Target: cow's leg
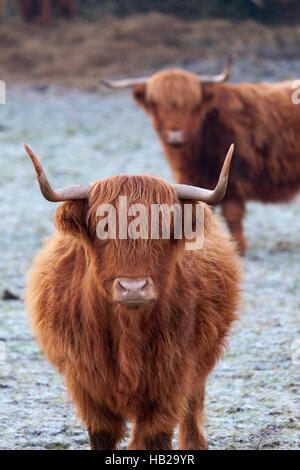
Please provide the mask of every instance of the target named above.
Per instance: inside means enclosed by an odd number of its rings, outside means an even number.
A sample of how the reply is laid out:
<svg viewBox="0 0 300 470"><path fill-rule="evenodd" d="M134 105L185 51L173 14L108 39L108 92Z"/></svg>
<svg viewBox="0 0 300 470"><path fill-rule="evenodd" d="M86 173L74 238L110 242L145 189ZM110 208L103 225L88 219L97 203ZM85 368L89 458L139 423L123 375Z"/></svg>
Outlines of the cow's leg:
<svg viewBox="0 0 300 470"><path fill-rule="evenodd" d="M113 450L116 448L117 444L125 435L126 425L124 418L113 411L107 405L99 403L93 399L87 391L81 386L76 377L66 376L66 383L69 391L76 406L78 416L79 416L86 425L88 430L90 441L91 450Z"/></svg>
<svg viewBox="0 0 300 470"><path fill-rule="evenodd" d="M85 401L84 405L79 412L83 419L87 424L90 441L91 450L112 450L116 449L118 442L124 437L126 425L125 426L125 421L122 417L115 413L106 406L102 406L96 403L91 398L89 401Z"/></svg>
<svg viewBox="0 0 300 470"><path fill-rule="evenodd" d="M131 450L172 450L172 438L177 418L176 416L170 414L168 410L164 407L150 411L142 417L137 418L133 425L132 434L128 449Z"/></svg>
<svg viewBox="0 0 300 470"><path fill-rule="evenodd" d="M88 429L91 450L112 450L116 449L118 442L124 437L126 425L125 426L125 421L122 417L115 413L106 406L102 406L96 403L91 398L90 401L85 401L84 406L79 410L79 413L87 425ZM79 408L77 403L77 409Z"/></svg>
<svg viewBox="0 0 300 470"><path fill-rule="evenodd" d="M188 410L183 420L179 425L179 431L178 442L180 450L203 450L207 449L206 441L201 428L203 420L204 396L204 386L203 388L203 393L195 394L195 397L189 400Z"/></svg>
<svg viewBox="0 0 300 470"><path fill-rule="evenodd" d="M238 249L240 254L244 254L247 247L247 243L244 234L242 222L245 212L245 202L237 199L238 200L225 200L222 204L222 214L226 221L230 231L233 237L237 244Z"/></svg>
<svg viewBox="0 0 300 470"><path fill-rule="evenodd" d="M37 22L41 24L47 24L50 22L52 14L52 0L42 0L44 1L40 1L41 6L40 7L40 13L37 19Z"/></svg>
<svg viewBox="0 0 300 470"><path fill-rule="evenodd" d="M137 423L133 425L132 437L128 446L128 450L172 450L172 439L174 428L166 431L158 430L154 430L150 427L144 425L144 423Z"/></svg>
<svg viewBox="0 0 300 470"><path fill-rule="evenodd" d="M119 430L115 428L114 430L108 432L106 431L101 431L95 432L88 430L91 450L115 450L119 441L120 441L123 436L123 422L122 424L122 435L120 439L119 434Z"/></svg>

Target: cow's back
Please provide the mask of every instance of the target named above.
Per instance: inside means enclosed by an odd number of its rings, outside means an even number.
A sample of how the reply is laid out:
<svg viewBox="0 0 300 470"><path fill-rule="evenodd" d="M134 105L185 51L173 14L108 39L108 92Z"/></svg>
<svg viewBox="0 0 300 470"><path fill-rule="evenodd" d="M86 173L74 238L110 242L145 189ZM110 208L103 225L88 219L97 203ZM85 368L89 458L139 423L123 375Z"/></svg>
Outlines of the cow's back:
<svg viewBox="0 0 300 470"><path fill-rule="evenodd" d="M234 85L224 84L216 87L216 106L217 112L208 113L206 124L202 130L201 151L199 156L205 173L205 165L210 159L215 160L212 156L214 149L218 156L218 161L212 172L216 174L222 161L222 157L230 141L235 143L236 149L232 164L228 189L226 198L239 197L246 199L256 199L265 202L274 202L287 200L299 190L300 172L300 108L293 101L293 82L287 81L282 83L270 84L247 84ZM205 155L207 147L209 155Z"/></svg>

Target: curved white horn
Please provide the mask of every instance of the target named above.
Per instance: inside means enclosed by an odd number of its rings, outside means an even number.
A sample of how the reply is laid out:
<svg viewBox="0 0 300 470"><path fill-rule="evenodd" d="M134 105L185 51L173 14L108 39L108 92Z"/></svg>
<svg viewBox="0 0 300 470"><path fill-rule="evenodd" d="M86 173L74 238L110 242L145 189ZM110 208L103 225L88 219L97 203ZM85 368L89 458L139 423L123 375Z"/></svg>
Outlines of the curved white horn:
<svg viewBox="0 0 300 470"><path fill-rule="evenodd" d="M178 199L182 199L200 201L205 202L212 205L216 204L222 200L225 195L227 187L228 181L228 177L234 146L235 145L231 144L225 159L219 178L218 182L214 190L208 190L203 188L192 186L180 184L174 184L173 186L176 192Z"/></svg>
<svg viewBox="0 0 300 470"><path fill-rule="evenodd" d="M119 80L115 80L115 81L103 79L100 80L100 84L101 84L106 87L112 89L119 89L132 87L135 85L142 84L146 84L150 77L141 77L139 78L123 79Z"/></svg>
<svg viewBox="0 0 300 470"><path fill-rule="evenodd" d="M37 158L30 148L24 143L24 147L30 158L34 166L41 191L45 199L51 202L60 202L70 200L85 199L88 197L88 193L90 185L86 184L78 185L71 186L56 190L52 189L50 184L44 171L42 166Z"/></svg>
<svg viewBox="0 0 300 470"><path fill-rule="evenodd" d="M197 74L198 80L202 83L221 83L227 80L230 76L232 65L233 58L233 54L230 52L228 55L226 64L223 70L220 74L214 75L203 75Z"/></svg>

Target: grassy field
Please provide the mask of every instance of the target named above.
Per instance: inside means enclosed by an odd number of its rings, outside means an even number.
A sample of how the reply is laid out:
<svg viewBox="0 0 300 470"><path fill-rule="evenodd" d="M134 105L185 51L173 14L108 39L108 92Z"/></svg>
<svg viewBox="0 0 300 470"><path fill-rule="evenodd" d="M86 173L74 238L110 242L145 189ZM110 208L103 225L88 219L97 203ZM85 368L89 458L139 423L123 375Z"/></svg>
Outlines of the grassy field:
<svg viewBox="0 0 300 470"><path fill-rule="evenodd" d="M300 30L298 26L276 26L270 27L251 21L239 23L223 20L207 20L186 22L172 16L155 13L149 13L144 15L132 16L120 19L110 15L90 23L78 20L67 24L63 21L56 21L52 26L26 25L15 19L4 23L0 29L1 79L9 83L25 83L29 85L42 86L53 84L92 90L98 87L99 77L121 77L154 72L163 67L182 66L206 73L219 71L223 67L226 55L231 48L236 54L235 67L242 67L246 63L256 70L257 78L268 78L268 67L275 63L279 79L294 77L295 70L281 69L279 62L283 60L300 61ZM247 80L252 73L244 69L240 79Z"/></svg>
<svg viewBox="0 0 300 470"><path fill-rule="evenodd" d="M231 81L273 81L300 77L300 27L267 27L253 22L237 23L222 20L187 22L168 16L153 13L121 20L110 16L92 23L77 21L67 26L62 21L46 29L12 20L0 27L1 79L7 83L7 104L0 107L0 192L0 294L7 288L21 299L9 301L0 300L0 449L88 449L87 433L76 418L75 410L68 402L63 381L48 364L32 337L23 301L27 272L33 256L53 230L54 204L47 203L40 195L32 166L22 147L22 142L27 142L40 157L54 186L90 182L117 173L151 173L172 180L172 175L150 124L142 111L136 107L128 91L109 93L99 87L99 77L120 77L153 72L163 67L182 66L190 70L208 73L222 70L228 49L235 49L236 55ZM249 249L244 260L244 291L240 322L234 328L228 351L211 376L208 384L206 409L207 419L206 432L210 449L300 449L299 371L300 315L300 224L298 199L289 204L264 206L252 203L248 205L245 223Z"/></svg>

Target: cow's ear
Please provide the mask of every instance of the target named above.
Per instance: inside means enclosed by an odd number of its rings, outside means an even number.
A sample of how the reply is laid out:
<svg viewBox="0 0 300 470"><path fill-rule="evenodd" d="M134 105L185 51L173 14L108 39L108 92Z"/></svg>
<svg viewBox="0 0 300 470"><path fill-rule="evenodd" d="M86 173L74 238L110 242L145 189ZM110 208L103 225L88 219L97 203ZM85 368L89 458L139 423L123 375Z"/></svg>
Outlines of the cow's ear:
<svg viewBox="0 0 300 470"><path fill-rule="evenodd" d="M138 84L133 87L132 92L134 98L138 105L142 107L143 109L147 110L146 93L146 84Z"/></svg>
<svg viewBox="0 0 300 470"><path fill-rule="evenodd" d="M84 239L88 239L88 233L86 225L86 208L87 204L86 200L79 200L77 201L68 201L61 204L57 209L55 213L54 222L57 229L62 233L72 235L78 238Z"/></svg>

